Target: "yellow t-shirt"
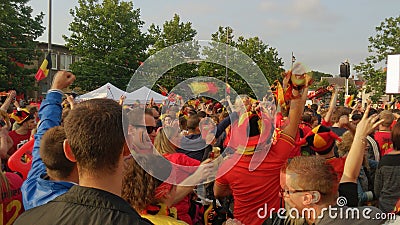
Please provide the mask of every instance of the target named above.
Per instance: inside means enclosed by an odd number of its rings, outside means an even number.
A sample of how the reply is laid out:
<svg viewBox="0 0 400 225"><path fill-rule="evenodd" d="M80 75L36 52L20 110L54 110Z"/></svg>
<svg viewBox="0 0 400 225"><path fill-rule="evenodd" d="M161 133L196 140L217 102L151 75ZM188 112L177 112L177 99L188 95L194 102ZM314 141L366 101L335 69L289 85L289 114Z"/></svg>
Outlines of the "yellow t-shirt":
<svg viewBox="0 0 400 225"><path fill-rule="evenodd" d="M185 222L180 220L178 220L175 218L167 215L166 212L169 211L173 213L173 215L177 215L176 210L177 209L173 207L168 209L167 208L164 204L158 204L162 207L156 215L146 214L141 214L141 217L145 218L151 221L153 224L158 225L189 225Z"/></svg>

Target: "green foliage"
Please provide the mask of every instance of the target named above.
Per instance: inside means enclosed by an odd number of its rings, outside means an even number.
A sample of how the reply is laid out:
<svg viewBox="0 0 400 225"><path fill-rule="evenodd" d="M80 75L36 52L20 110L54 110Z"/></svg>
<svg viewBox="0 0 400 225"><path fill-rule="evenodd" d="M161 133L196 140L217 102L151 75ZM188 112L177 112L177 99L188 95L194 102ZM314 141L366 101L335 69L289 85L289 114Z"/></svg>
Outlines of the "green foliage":
<svg viewBox="0 0 400 225"><path fill-rule="evenodd" d="M132 2L126 2L118 0L106 0L102 1L94 0L79 0L79 6L69 12L73 17L73 21L68 28L72 33L70 37L64 36L65 41L67 42L66 46L76 55L81 57L81 60L72 64L70 68L79 78L74 84L84 90L89 91L94 89L108 82L112 82L116 86L124 90L135 70L147 56L146 51L150 40L142 33L141 28L145 22L140 20L140 9L134 9Z"/></svg>
<svg viewBox="0 0 400 225"><path fill-rule="evenodd" d="M193 41L197 31L192 28L192 23L189 22L185 23L180 21L179 15L175 14L171 20L164 23L162 29L158 26L152 24L149 29L149 34L152 46L149 50L150 56L166 47L168 47L180 43ZM197 65L193 64L181 64L167 71L156 83L170 90L181 82L188 78L193 77L198 75L197 70ZM183 49L174 48L174 52L168 51L168 54L174 54L174 57L170 55L166 55L163 59L167 61L162 64L168 65L176 58L188 58L188 55L198 55L198 47L196 47L196 43L193 43L193 46L188 46L188 48L181 48ZM156 85L153 89L158 89ZM196 52L187 52L192 50Z"/></svg>
<svg viewBox="0 0 400 225"><path fill-rule="evenodd" d="M362 62L354 67L355 71L361 74L367 82L366 89L366 93L372 93L371 99L376 102L381 96L385 94L386 74L382 67L385 67L387 56L393 54L400 54L400 16L394 17L387 18L375 29L377 33L374 37L369 37L370 44L368 47L368 51L372 54L366 58L364 62Z"/></svg>
<svg viewBox="0 0 400 225"><path fill-rule="evenodd" d="M0 89L4 90L15 89L19 92L23 92L33 89L35 80L32 75L37 69L26 69L21 65L31 65L33 61L38 57L35 51L36 45L35 39L39 37L44 32L44 27L41 25L43 17L43 13L42 13L32 18L32 8L27 5L28 0L12 0L8 1L1 1L0 6Z"/></svg>
<svg viewBox="0 0 400 225"><path fill-rule="evenodd" d="M258 85L260 81L251 81L252 75L255 71L251 71L252 65L247 65L246 62L240 61L240 57L237 52L229 50L225 50L217 46L212 46L216 49L205 51L206 55L215 59L219 62L221 62L221 65L210 63L202 63L199 68L199 74L205 76L212 76L224 81L227 79L228 84L237 92L240 94L248 94L255 98L255 96L247 82L251 82L254 85ZM282 69L283 65L282 59L279 58L277 50L264 43L258 37L254 37L246 39L242 35L235 42L232 28L228 27L222 27L220 26L217 32L212 34L212 40L220 43L224 43L236 48L244 53L251 58L251 59L260 69L270 85L275 80L279 78L284 70ZM234 71L225 68L226 63L229 65L241 65L241 71L248 71L249 79L245 80ZM222 56L221 52L225 52L226 54Z"/></svg>

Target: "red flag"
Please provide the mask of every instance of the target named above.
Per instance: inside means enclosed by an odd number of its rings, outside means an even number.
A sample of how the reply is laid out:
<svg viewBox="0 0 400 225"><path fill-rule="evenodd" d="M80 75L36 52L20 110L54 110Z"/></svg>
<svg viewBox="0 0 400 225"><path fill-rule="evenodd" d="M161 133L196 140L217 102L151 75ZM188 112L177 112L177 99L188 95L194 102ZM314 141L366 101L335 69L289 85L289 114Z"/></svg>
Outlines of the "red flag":
<svg viewBox="0 0 400 225"><path fill-rule="evenodd" d="M46 78L49 72L49 71L52 67L51 53L48 53L47 57L44 60L35 76L36 80L39 81Z"/></svg>

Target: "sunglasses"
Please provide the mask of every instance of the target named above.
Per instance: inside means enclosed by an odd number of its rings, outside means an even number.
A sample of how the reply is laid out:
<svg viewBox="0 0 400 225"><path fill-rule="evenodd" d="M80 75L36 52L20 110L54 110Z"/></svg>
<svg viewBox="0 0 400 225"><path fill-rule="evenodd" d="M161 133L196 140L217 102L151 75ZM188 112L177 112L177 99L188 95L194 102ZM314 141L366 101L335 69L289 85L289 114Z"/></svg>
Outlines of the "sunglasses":
<svg viewBox="0 0 400 225"><path fill-rule="evenodd" d="M157 129L157 127L153 126L136 125L132 125L135 127L141 127L146 128L147 133L150 134L154 131L155 133Z"/></svg>

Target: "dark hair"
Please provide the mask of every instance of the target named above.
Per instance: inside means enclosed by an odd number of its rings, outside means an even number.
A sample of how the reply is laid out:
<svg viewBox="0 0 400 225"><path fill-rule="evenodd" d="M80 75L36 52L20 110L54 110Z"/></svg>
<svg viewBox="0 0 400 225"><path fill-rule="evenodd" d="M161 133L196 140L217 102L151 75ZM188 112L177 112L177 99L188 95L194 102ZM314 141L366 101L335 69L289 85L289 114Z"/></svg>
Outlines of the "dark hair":
<svg viewBox="0 0 400 225"><path fill-rule="evenodd" d="M318 110L318 105L314 103L309 107L315 112Z"/></svg>
<svg viewBox="0 0 400 225"><path fill-rule="evenodd" d="M125 142L125 134L128 124L121 121L127 121L122 117L126 116L122 112L122 108L118 103L113 100L107 99L91 99L78 104L71 110L64 123L66 135L72 151L78 163L79 168L88 172L94 172L100 176L102 172L114 172L117 166L120 157L122 153Z"/></svg>
<svg viewBox="0 0 400 225"><path fill-rule="evenodd" d="M22 125L28 121L35 119L34 115L32 114L30 114L19 124Z"/></svg>
<svg viewBox="0 0 400 225"><path fill-rule="evenodd" d="M198 114L197 113L195 110L191 110L188 112L188 116L190 117Z"/></svg>
<svg viewBox="0 0 400 225"><path fill-rule="evenodd" d="M391 133L391 137L393 144L393 149L398 150L400 150L400 124L398 121L393 127Z"/></svg>
<svg viewBox="0 0 400 225"><path fill-rule="evenodd" d="M160 108L158 106L154 105L150 108L156 109L155 110L159 112L160 112Z"/></svg>
<svg viewBox="0 0 400 225"><path fill-rule="evenodd" d="M199 111L197 114L198 117L203 118L207 117L207 116L206 112L202 111Z"/></svg>
<svg viewBox="0 0 400 225"><path fill-rule="evenodd" d="M179 125L181 130L187 130L187 120L184 116L180 116L179 119Z"/></svg>
<svg viewBox="0 0 400 225"><path fill-rule="evenodd" d="M368 115L368 118L373 115L376 114L378 114L378 111L375 109L374 108L370 108Z"/></svg>
<svg viewBox="0 0 400 225"><path fill-rule="evenodd" d="M195 130L198 126L199 128L200 118L200 117L196 115L192 115L194 116L190 116L187 120L187 129L190 130Z"/></svg>
<svg viewBox="0 0 400 225"><path fill-rule="evenodd" d="M40 155L44 164L48 170L48 174L49 174L51 178L63 179L68 177L74 169L75 163L72 162L65 157L63 146L63 143L66 138L65 132L63 126L57 126L51 128L47 131L45 133L42 137L40 144Z"/></svg>
<svg viewBox="0 0 400 225"><path fill-rule="evenodd" d="M313 119L312 115L308 114L310 113L304 112L306 113L303 113L301 120L306 123L312 124L310 123L312 123L312 119Z"/></svg>
<svg viewBox="0 0 400 225"><path fill-rule="evenodd" d="M353 121L360 120L361 120L363 115L361 114L353 114L351 118Z"/></svg>

